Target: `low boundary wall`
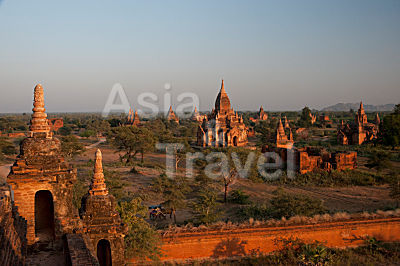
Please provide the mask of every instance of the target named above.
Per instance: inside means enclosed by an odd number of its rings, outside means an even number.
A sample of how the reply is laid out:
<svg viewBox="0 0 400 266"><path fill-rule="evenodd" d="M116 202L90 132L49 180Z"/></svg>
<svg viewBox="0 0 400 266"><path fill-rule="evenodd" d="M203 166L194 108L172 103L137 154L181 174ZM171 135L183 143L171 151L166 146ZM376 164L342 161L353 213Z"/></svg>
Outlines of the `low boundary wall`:
<svg viewBox="0 0 400 266"><path fill-rule="evenodd" d="M276 242L277 239L288 238L297 238L309 242L317 240L324 243L326 246L338 248L355 247L363 244L366 237L374 237L379 240L389 242L400 241L400 218L381 218L383 219L365 220L356 220L336 222L329 222L317 224L298 225L294 225L278 227L260 227L225 230L213 230L201 232L183 232L166 235L162 237L163 244L162 251L165 256L160 259L164 261L195 259L205 259L212 258L216 259L250 255L263 253L267 254L279 249Z"/></svg>

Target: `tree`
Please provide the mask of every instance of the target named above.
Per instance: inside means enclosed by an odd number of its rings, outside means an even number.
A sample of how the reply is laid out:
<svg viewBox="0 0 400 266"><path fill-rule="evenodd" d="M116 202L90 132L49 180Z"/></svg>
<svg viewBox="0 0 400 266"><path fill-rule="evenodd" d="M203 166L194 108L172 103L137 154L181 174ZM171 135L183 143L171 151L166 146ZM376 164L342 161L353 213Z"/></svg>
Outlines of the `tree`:
<svg viewBox="0 0 400 266"><path fill-rule="evenodd" d="M102 120L104 119L96 118L98 119L94 119L88 123L86 129L89 130L93 131L97 134L101 133L105 133L109 131L110 129L110 123L106 120Z"/></svg>
<svg viewBox="0 0 400 266"><path fill-rule="evenodd" d="M382 135L380 137L384 145L392 146L392 150L393 149L400 144L400 113L396 113L400 111L396 109L400 109L400 108L399 104L395 107L399 106L399 107L395 109L395 113L385 116L382 123L380 131L381 131L380 135Z"/></svg>
<svg viewBox="0 0 400 266"><path fill-rule="evenodd" d="M67 126L65 126L61 127L58 131L58 135L59 134L63 136L67 136L71 134L72 130L71 128Z"/></svg>
<svg viewBox="0 0 400 266"><path fill-rule="evenodd" d="M165 201L161 205L166 208L170 208L170 218L174 217L174 223L176 223L176 213L177 209L186 206L185 201L186 197L185 195L191 190L186 177L184 176L177 176L173 179L169 179L165 174L161 174L159 177L155 178L153 182L152 187L154 191L162 194Z"/></svg>
<svg viewBox="0 0 400 266"><path fill-rule="evenodd" d="M398 114L399 116L400 112L400 104L397 104L394 109L394 114Z"/></svg>
<svg viewBox="0 0 400 266"><path fill-rule="evenodd" d="M217 201L217 195L216 191L209 188L201 188L198 192L196 201L192 204L193 210L196 218L198 222L207 224L213 222L217 219L218 215L217 209L219 205Z"/></svg>
<svg viewBox="0 0 400 266"><path fill-rule="evenodd" d="M96 134L97 133L93 130L86 130L81 133L80 134L81 137L88 138L92 136L95 136Z"/></svg>
<svg viewBox="0 0 400 266"><path fill-rule="evenodd" d="M227 199L228 191L229 187L235 179L237 175L237 174L236 170L232 167L229 171L228 173L223 174L224 190L224 203L227 203Z"/></svg>
<svg viewBox="0 0 400 266"><path fill-rule="evenodd" d="M72 135L70 135L68 136L62 137L61 148L62 153L67 157L72 158L81 153L84 151L84 147L82 143L80 143L76 136Z"/></svg>
<svg viewBox="0 0 400 266"><path fill-rule="evenodd" d="M375 168L377 172L380 172L385 169L390 167L391 165L391 161L390 163L391 156L389 153L382 151L373 151L370 158L368 160L366 167L371 168L369 169Z"/></svg>
<svg viewBox="0 0 400 266"><path fill-rule="evenodd" d="M136 197L129 201L125 201L119 202L117 209L119 212L122 220L128 229L125 237L126 253L126 257L144 259L148 258L156 261L161 255L160 246L161 242L158 234L152 226L145 221L145 217L147 217L147 207L142 204L142 198Z"/></svg>
<svg viewBox="0 0 400 266"><path fill-rule="evenodd" d="M155 141L154 135L147 128L128 126L124 127L119 127L112 130L112 134L111 136L113 139L112 143L117 149L119 151L126 152L121 158L122 162L124 159L126 164L130 163L135 156L139 153L141 154L141 162L144 163L144 153L145 153L154 149Z"/></svg>
<svg viewBox="0 0 400 266"><path fill-rule="evenodd" d="M400 201L400 176L398 172L394 173L393 173L391 182L390 183L390 196L394 199L399 203Z"/></svg>
<svg viewBox="0 0 400 266"><path fill-rule="evenodd" d="M300 119L300 125L304 127L310 127L312 124L311 111L307 106L303 108L302 111Z"/></svg>

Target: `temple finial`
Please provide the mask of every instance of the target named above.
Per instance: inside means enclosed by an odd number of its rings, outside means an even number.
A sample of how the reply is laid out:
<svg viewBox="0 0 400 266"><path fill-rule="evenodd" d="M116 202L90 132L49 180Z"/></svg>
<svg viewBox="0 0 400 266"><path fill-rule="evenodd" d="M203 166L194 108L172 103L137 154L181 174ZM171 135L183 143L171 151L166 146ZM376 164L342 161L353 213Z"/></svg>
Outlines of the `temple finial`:
<svg viewBox="0 0 400 266"><path fill-rule="evenodd" d="M99 148L98 148L95 154L95 158L94 173L91 186L89 192L89 194L94 195L107 195L108 193L106 186L103 172L102 159L102 154Z"/></svg>
<svg viewBox="0 0 400 266"><path fill-rule="evenodd" d="M44 95L44 93L43 88L41 84L37 84L35 87L34 92L34 101L33 106L34 106L32 110L33 111L32 118L30 124L30 136L32 137L37 133L44 133L45 138L46 137L50 137L52 136L48 122L47 115L45 112Z"/></svg>
<svg viewBox="0 0 400 266"><path fill-rule="evenodd" d="M221 87L221 91L220 89L221 93L226 93L226 92L224 88L224 80L222 79Z"/></svg>

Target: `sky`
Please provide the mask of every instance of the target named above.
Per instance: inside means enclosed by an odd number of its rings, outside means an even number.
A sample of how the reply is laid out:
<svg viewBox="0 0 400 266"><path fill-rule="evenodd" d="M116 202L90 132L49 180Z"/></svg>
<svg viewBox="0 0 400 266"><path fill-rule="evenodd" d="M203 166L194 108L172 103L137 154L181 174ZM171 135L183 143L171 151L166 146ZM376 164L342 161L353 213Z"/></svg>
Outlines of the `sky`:
<svg viewBox="0 0 400 266"><path fill-rule="evenodd" d="M0 112L29 112L32 108L33 88L38 82L44 86L47 112L101 112L114 84L118 83L122 85L133 108L138 105L137 98L141 93L148 92L158 95L160 108L167 92L164 87L166 83L171 84L170 94L174 107L179 103L176 97L185 92L193 92L200 98L200 110L211 110L223 79L234 110L257 110L262 104L265 110L299 110L305 106L317 109L341 102L362 102L369 104L400 103L400 0L339 0L331 1L309 0L282 0L272 1L244 0L116 1L82 1L0 0Z"/></svg>

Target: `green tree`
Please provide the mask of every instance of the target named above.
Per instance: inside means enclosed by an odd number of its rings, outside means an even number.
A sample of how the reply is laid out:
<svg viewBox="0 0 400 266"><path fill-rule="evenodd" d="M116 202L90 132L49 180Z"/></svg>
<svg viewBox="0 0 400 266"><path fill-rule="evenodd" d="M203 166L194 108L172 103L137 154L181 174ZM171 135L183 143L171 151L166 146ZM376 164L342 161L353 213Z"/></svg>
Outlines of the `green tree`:
<svg viewBox="0 0 400 266"><path fill-rule="evenodd" d="M135 156L139 153L141 154L141 162L144 163L144 155L145 153L154 149L155 142L155 138L151 131L143 127L124 126L122 127L118 127L112 130L112 135L111 135L113 139L112 144L116 147L118 151L121 151L125 153L121 158L121 160L125 160L126 164L130 163Z"/></svg>
<svg viewBox="0 0 400 266"><path fill-rule="evenodd" d="M195 219L200 223L204 223L208 224L214 222L218 217L218 208L219 204L217 201L217 194L215 190L208 188L201 188L197 193L195 202L192 204L194 215L195 213Z"/></svg>
<svg viewBox="0 0 400 266"><path fill-rule="evenodd" d="M311 110L307 106L303 108L302 111L299 122L300 126L305 127L310 127L312 125L311 120L312 120L311 115Z"/></svg>
<svg viewBox="0 0 400 266"><path fill-rule="evenodd" d="M191 191L187 178L184 176L176 176L172 179L168 178L165 174L161 174L159 177L155 178L153 182L152 187L154 191L162 194L165 200L162 204L163 207L170 209L170 218L174 217L174 223L176 223L176 210L185 206L186 206L185 200L187 199L185 195Z"/></svg>
<svg viewBox="0 0 400 266"><path fill-rule="evenodd" d="M58 131L58 135L59 134L63 136L67 136L70 135L72 131L71 127L67 126L65 126L61 127Z"/></svg>
<svg viewBox="0 0 400 266"><path fill-rule="evenodd" d="M61 150L63 154L67 157L72 158L79 154L83 152L84 150L85 149L83 144L79 142L79 141L76 136L72 135L68 135L61 138Z"/></svg>
<svg viewBox="0 0 400 266"><path fill-rule="evenodd" d="M129 201L125 201L119 202L117 209L119 212L122 220L127 227L128 231L125 237L126 252L126 257L132 258L144 259L148 258L154 260L158 260L161 255L160 245L161 241L159 235L153 227L144 220L147 216L147 207L142 202L142 198L136 197Z"/></svg>
<svg viewBox="0 0 400 266"><path fill-rule="evenodd" d="M400 115L399 111L400 107L398 107L395 112L395 113L388 115L383 118L383 122L380 129L380 137L384 145L392 146L392 150L393 149L400 144ZM396 105L396 107L398 106L400 105Z"/></svg>
<svg viewBox="0 0 400 266"><path fill-rule="evenodd" d="M81 133L80 134L81 137L88 138L96 135L96 132L93 130L86 130Z"/></svg>

